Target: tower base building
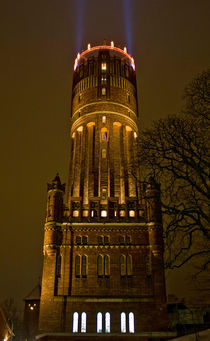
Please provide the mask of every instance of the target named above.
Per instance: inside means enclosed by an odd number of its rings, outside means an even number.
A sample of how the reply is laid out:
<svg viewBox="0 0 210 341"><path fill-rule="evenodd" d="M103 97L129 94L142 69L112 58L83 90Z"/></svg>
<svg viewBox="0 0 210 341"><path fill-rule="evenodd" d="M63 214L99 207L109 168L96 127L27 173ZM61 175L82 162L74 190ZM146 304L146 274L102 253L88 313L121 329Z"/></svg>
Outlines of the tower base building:
<svg viewBox="0 0 210 341"><path fill-rule="evenodd" d="M163 255L162 225L159 187L152 178L146 185L142 186L139 177L139 170L136 165L138 136L138 115L135 67L133 58L124 50L115 47L112 41L111 46L105 45L91 47L89 44L87 50L78 55L75 61L72 93L70 170L66 195L68 200L64 203L65 185L61 183L58 174L48 186L46 220L44 231L44 257L39 324L40 333L36 338L40 340L99 340L103 339L118 340L158 340L175 336L168 331Z"/></svg>

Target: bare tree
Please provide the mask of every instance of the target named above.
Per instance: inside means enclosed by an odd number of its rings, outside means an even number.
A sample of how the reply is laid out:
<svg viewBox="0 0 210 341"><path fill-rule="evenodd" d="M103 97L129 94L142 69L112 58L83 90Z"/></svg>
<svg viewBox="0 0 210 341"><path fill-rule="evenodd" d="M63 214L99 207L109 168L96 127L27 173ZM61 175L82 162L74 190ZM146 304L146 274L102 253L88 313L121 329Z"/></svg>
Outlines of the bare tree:
<svg viewBox="0 0 210 341"><path fill-rule="evenodd" d="M171 269L180 267L184 264L195 259L201 266L204 271L210 263L210 219L209 215L210 183L209 179L210 161L209 145L210 103L210 69L199 75L186 89L184 94L185 104L183 111L177 115L172 115L154 122L151 128L145 130L141 133L141 137L139 149L139 160L141 167L143 179L152 176L161 183L162 191L162 206L166 246L166 267Z"/></svg>

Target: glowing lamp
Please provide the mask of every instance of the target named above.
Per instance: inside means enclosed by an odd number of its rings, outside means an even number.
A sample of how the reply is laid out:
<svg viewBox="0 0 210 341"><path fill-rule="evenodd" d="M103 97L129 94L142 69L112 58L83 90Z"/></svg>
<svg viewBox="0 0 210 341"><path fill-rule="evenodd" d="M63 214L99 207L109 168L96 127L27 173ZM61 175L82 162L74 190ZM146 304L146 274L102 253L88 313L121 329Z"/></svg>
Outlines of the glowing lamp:
<svg viewBox="0 0 210 341"><path fill-rule="evenodd" d="M128 48L124 47L124 52L127 53L127 49Z"/></svg>
<svg viewBox="0 0 210 341"><path fill-rule="evenodd" d="M90 42L87 47L88 49L89 51L91 47Z"/></svg>
<svg viewBox="0 0 210 341"><path fill-rule="evenodd" d="M80 59L80 53L77 54L77 59Z"/></svg>
<svg viewBox="0 0 210 341"><path fill-rule="evenodd" d="M111 41L111 47L114 47L114 43L115 42Z"/></svg>

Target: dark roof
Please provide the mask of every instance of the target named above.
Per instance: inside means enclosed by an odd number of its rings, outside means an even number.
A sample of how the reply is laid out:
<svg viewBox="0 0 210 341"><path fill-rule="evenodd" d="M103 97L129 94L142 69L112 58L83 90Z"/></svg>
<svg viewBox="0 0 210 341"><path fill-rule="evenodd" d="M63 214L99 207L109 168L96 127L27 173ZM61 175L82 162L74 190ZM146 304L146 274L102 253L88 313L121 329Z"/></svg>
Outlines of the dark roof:
<svg viewBox="0 0 210 341"><path fill-rule="evenodd" d="M27 300L40 300L41 292L41 285L39 284L37 285L33 288L33 290L24 298L25 302Z"/></svg>

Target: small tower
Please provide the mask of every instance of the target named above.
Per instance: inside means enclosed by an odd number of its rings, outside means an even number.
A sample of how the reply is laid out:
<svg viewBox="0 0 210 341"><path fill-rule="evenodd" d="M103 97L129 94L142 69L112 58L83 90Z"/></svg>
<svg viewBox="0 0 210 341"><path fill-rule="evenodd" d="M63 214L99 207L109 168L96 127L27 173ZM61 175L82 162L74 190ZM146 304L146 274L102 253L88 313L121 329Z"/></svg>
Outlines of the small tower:
<svg viewBox="0 0 210 341"><path fill-rule="evenodd" d="M156 300L163 303L165 307L162 307L162 310L165 309L166 296L165 283L164 268L163 251L164 247L163 242L163 231L162 218L161 207L160 190L160 186L151 176L147 185L146 186L145 197L146 215L146 219L148 228L149 236L149 242L151 250L151 264L153 273L154 291Z"/></svg>

